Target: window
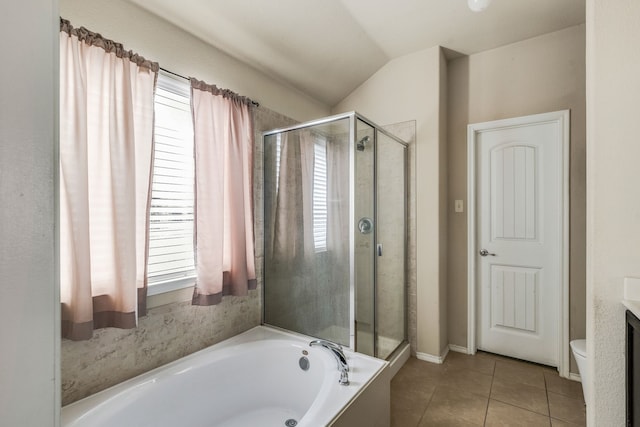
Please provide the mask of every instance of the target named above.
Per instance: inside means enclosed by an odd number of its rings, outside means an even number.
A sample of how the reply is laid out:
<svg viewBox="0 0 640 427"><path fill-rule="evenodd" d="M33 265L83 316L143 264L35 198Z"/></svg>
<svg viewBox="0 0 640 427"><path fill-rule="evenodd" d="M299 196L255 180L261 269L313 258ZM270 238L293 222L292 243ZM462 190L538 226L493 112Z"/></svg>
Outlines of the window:
<svg viewBox="0 0 640 427"><path fill-rule="evenodd" d="M325 138L317 137L314 144L315 157L314 158L313 195L313 222L314 246L316 253L327 251L327 223L328 217L327 194L327 144Z"/></svg>
<svg viewBox="0 0 640 427"><path fill-rule="evenodd" d="M149 294L152 295L193 285L195 276L194 245L194 155L193 124L190 103L190 86L187 81L161 72L158 76L155 98L155 141L151 207L150 216L148 274Z"/></svg>

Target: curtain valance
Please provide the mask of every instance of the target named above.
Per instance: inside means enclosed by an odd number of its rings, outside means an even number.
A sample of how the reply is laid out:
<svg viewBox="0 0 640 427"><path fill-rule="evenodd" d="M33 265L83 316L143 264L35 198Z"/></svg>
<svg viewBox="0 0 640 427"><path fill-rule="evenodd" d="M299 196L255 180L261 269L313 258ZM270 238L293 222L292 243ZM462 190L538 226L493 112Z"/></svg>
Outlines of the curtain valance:
<svg viewBox="0 0 640 427"><path fill-rule="evenodd" d="M127 59L138 66L146 68L157 73L160 68L158 63L146 59L130 50L126 50L122 44L105 38L100 34L91 31L83 27L78 28L74 28L68 20L60 18L60 31L77 37L78 41L82 42L90 46L94 46L102 48L108 53L115 53L116 57Z"/></svg>
<svg viewBox="0 0 640 427"><path fill-rule="evenodd" d="M257 105L259 104L245 96L240 95L228 89L221 89L214 85L208 84L195 78L190 78L192 88L202 91L210 93L217 96L222 96L223 98L232 100L248 106Z"/></svg>

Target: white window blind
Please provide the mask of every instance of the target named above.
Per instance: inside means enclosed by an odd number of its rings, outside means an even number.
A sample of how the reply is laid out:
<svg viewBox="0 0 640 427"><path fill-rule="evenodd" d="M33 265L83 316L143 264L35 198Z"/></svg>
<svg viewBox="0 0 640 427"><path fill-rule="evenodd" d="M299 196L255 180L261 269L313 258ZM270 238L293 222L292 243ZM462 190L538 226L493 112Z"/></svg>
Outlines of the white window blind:
<svg viewBox="0 0 640 427"><path fill-rule="evenodd" d="M323 252L327 250L327 223L328 217L327 194L327 145L325 139L319 137L315 139L314 149L315 153L314 164L313 191L313 219L314 247L316 252Z"/></svg>
<svg viewBox="0 0 640 427"><path fill-rule="evenodd" d="M276 136L276 193L277 193L279 189L280 173L281 155L282 149L282 135L283 134L279 133Z"/></svg>
<svg viewBox="0 0 640 427"><path fill-rule="evenodd" d="M158 77L155 99L155 141L152 195L150 215L148 273L148 280L150 288L156 285L176 284L189 285L186 280L195 277L194 247L194 157L193 124L190 106L190 85L186 80L173 77L161 72ZM166 290L178 288L183 286L173 286Z"/></svg>

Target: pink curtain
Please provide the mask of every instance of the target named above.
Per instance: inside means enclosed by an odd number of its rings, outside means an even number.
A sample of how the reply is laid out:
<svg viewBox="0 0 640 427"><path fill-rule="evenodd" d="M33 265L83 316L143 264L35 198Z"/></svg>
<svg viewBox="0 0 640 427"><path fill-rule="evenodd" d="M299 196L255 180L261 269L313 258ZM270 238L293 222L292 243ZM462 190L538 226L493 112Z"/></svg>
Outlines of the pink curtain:
<svg viewBox="0 0 640 427"><path fill-rule="evenodd" d="M250 104L248 99L191 78L194 127L196 188L196 241L197 277L192 304L197 305L211 305L219 303L224 295L245 296L250 288L255 290L256 284L254 252L252 177L253 157L253 134Z"/></svg>
<svg viewBox="0 0 640 427"><path fill-rule="evenodd" d="M136 326L138 315L145 315L148 212L152 168L153 100L158 64L147 61L117 44L83 28L75 29L66 21L61 20L60 50L60 269L63 337L77 340L91 338L93 329L105 327L131 328Z"/></svg>

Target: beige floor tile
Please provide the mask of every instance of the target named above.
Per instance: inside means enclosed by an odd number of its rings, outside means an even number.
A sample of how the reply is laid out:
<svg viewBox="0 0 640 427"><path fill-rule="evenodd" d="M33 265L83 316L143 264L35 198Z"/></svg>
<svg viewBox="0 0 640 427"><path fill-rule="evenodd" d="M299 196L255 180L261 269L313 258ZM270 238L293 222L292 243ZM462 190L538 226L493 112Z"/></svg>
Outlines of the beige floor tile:
<svg viewBox="0 0 640 427"><path fill-rule="evenodd" d="M394 379L391 383L391 391L392 401L405 406L416 405L423 405L425 408L435 391L436 386L432 384L430 385L423 384L418 381L406 380L401 382Z"/></svg>
<svg viewBox="0 0 640 427"><path fill-rule="evenodd" d="M413 356L411 356L404 365L403 368L416 368L420 369L427 368L441 369L442 368L441 364L434 363L421 360Z"/></svg>
<svg viewBox="0 0 640 427"><path fill-rule="evenodd" d="M548 391L584 401L584 397L581 383L577 381L561 378L557 372L545 369L544 374L546 385Z"/></svg>
<svg viewBox="0 0 640 427"><path fill-rule="evenodd" d="M391 397L391 426L416 427L428 405L429 401L424 402L418 399L412 399L408 396L400 396L396 394Z"/></svg>
<svg viewBox="0 0 640 427"><path fill-rule="evenodd" d="M463 391L476 394L487 397L490 395L492 379L492 375L486 375L476 371L465 369L461 369L446 373L441 380L440 384Z"/></svg>
<svg viewBox="0 0 640 427"><path fill-rule="evenodd" d="M488 403L488 398L473 393L462 391L458 389L442 385L437 387L419 425L420 427L429 426L481 426L483 425Z"/></svg>
<svg viewBox="0 0 640 427"><path fill-rule="evenodd" d="M585 425L586 416L580 383L560 378L554 369L482 352L472 356L450 352L444 364L440 365L422 361L412 357L401 369L391 383L391 426L396 427L449 426L482 426L485 421L487 426L535 426L539 425L560 427Z"/></svg>
<svg viewBox="0 0 640 427"><path fill-rule="evenodd" d="M485 424L486 427L501 426L507 427L517 425L521 427L549 427L550 423L549 417L497 401L490 399Z"/></svg>
<svg viewBox="0 0 640 427"><path fill-rule="evenodd" d="M524 362L500 360L496 360L495 377L508 382L524 384L540 388L545 390L545 380L543 370L541 366Z"/></svg>
<svg viewBox="0 0 640 427"><path fill-rule="evenodd" d="M396 376L391 382L392 389L400 390L405 389L409 390L413 392L426 392L430 394L432 393L439 381L431 378L427 378L415 375L407 375L400 377Z"/></svg>
<svg viewBox="0 0 640 427"><path fill-rule="evenodd" d="M465 369L476 371L486 375L493 375L495 366L495 359L485 354L479 353L475 355L470 355L454 352L449 352L444 363L444 366L447 372L451 372L456 370Z"/></svg>
<svg viewBox="0 0 640 427"><path fill-rule="evenodd" d="M491 390L491 399L493 399L531 411L541 414L548 417L549 411L546 390L524 384L505 381L495 377L493 383Z"/></svg>
<svg viewBox="0 0 640 427"><path fill-rule="evenodd" d="M549 407L551 416L553 418L579 425L586 425L586 411L582 399L574 399L556 393L548 392Z"/></svg>
<svg viewBox="0 0 640 427"><path fill-rule="evenodd" d="M391 415L391 427L417 427L420 420L422 418L423 412L414 410L406 410L394 409L392 406Z"/></svg>
<svg viewBox="0 0 640 427"><path fill-rule="evenodd" d="M417 377L437 381L445 372L445 367L442 365L419 360L413 357L411 357L399 371L395 378L405 378L409 377L413 378Z"/></svg>
<svg viewBox="0 0 640 427"><path fill-rule="evenodd" d="M552 427L573 427L580 426L580 424L576 424L570 423L565 421L552 418L551 419L551 423Z"/></svg>
<svg viewBox="0 0 640 427"><path fill-rule="evenodd" d="M448 417L440 418L436 416L425 416L422 420L418 427L427 427L425 426L434 427L477 427L482 426L482 424L472 423L462 420Z"/></svg>
<svg viewBox="0 0 640 427"><path fill-rule="evenodd" d="M410 377L404 379L400 379L396 376L391 383L391 425L401 427L416 427L427 407L435 389L435 385L429 385L425 384L423 379Z"/></svg>

